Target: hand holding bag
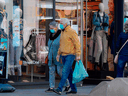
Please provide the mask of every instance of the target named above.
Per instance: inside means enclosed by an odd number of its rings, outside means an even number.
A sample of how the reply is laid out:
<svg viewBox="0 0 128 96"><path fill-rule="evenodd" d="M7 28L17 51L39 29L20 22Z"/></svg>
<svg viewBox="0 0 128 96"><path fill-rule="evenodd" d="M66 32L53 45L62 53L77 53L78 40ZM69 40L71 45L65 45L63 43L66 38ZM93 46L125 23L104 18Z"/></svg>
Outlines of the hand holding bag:
<svg viewBox="0 0 128 96"><path fill-rule="evenodd" d="M120 49L117 53L117 54L114 59L114 63L117 64L118 62L118 60L119 54L122 49L126 44L128 41L128 40L127 40Z"/></svg>
<svg viewBox="0 0 128 96"><path fill-rule="evenodd" d="M79 82L84 79L84 78L89 76L85 68L84 67L84 66L81 60L78 61L80 62L76 62L75 67L73 74L73 76L72 83L76 83Z"/></svg>

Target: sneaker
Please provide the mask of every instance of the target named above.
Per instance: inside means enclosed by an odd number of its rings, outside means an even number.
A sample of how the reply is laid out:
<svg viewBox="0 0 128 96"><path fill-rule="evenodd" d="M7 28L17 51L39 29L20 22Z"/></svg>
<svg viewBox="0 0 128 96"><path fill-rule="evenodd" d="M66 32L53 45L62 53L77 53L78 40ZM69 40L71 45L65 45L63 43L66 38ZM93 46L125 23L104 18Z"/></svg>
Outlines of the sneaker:
<svg viewBox="0 0 128 96"><path fill-rule="evenodd" d="M46 92L53 92L54 88L50 88L45 91Z"/></svg>
<svg viewBox="0 0 128 96"><path fill-rule="evenodd" d="M61 92L58 88L53 91L53 92L58 93L56 94L61 95Z"/></svg>
<svg viewBox="0 0 128 96"><path fill-rule="evenodd" d="M70 86L67 87L66 86L64 92L68 92L70 88Z"/></svg>
<svg viewBox="0 0 128 96"><path fill-rule="evenodd" d="M69 91L71 92L66 92L66 94L76 94L78 92L74 91Z"/></svg>

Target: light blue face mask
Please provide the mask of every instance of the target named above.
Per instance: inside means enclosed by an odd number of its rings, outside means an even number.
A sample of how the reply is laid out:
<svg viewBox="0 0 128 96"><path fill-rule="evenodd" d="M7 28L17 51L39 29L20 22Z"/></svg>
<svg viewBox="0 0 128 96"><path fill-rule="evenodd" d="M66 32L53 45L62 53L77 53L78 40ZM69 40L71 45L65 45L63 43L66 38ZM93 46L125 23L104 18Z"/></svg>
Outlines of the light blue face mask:
<svg viewBox="0 0 128 96"><path fill-rule="evenodd" d="M53 29L50 30L51 33L55 33L55 30Z"/></svg>
<svg viewBox="0 0 128 96"><path fill-rule="evenodd" d="M63 29L64 29L64 27L61 23L60 25L60 28Z"/></svg>

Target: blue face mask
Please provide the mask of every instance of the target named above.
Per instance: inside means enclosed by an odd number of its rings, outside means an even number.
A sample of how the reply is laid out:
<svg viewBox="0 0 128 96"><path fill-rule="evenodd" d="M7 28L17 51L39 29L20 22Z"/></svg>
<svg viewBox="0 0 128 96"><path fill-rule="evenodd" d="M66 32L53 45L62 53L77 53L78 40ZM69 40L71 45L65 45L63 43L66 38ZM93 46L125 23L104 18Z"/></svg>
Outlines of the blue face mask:
<svg viewBox="0 0 128 96"><path fill-rule="evenodd" d="M51 33L55 33L55 30L53 29L50 30Z"/></svg>
<svg viewBox="0 0 128 96"><path fill-rule="evenodd" d="M60 25L60 28L63 29L64 29L64 27L61 23Z"/></svg>

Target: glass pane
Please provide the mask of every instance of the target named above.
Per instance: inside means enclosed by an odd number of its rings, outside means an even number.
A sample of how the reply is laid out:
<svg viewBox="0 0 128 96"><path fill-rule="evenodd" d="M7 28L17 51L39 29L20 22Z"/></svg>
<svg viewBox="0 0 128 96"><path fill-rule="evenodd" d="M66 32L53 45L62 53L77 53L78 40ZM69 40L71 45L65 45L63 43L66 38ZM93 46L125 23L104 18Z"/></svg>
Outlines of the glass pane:
<svg viewBox="0 0 128 96"><path fill-rule="evenodd" d="M7 29L9 33L9 62L8 67L9 81L10 83L21 82L37 82L42 81L38 78L45 78L46 75L45 74L46 67L44 63L45 61L45 59L48 53L47 40L48 42L49 32L49 24L52 20L53 18L53 14L52 12L53 8L53 4L52 0L13 0L13 2L10 0L6 0L9 2L6 2L7 6L5 7L7 8L6 10L8 14L7 21L8 27ZM6 39L2 39L2 42L6 41L4 40ZM36 79L32 77L34 77L39 77ZM3 26L3 28L7 28L5 27Z"/></svg>
<svg viewBox="0 0 128 96"><path fill-rule="evenodd" d="M98 52L99 48L105 48L104 45L105 45L102 36L101 39L102 37L101 41L100 39L101 43L99 46L94 44L99 44L99 42L98 41L94 41L98 39L98 37L96 38L94 37L98 36L98 33L96 33L100 31L96 31L96 28L93 34L93 28L94 30L93 26L97 26L92 22L96 20L98 21L96 22L100 22L98 18L100 18L99 16L95 17L94 18L94 14L98 12L99 8L99 5L100 3L103 3L104 7L105 11L104 9L105 14L109 16L109 24L107 33L109 36L113 36L114 29L113 31L114 27L112 30L112 26L114 26L112 22L114 21L114 0L102 0L102 2L101 1L101 0L97 1L99 0L89 0L87 3L87 8L86 6L84 7L85 13L85 17L87 13L87 21L85 24L86 25L87 22L87 32L89 34L87 35L88 39L88 53L87 51L88 57L88 70L95 70L95 69L100 71L101 70L105 70L103 69L110 71L114 71L113 56L114 55L113 50L114 47L112 46L114 42L114 41L113 37L111 39L107 39L107 35L106 34L106 38L105 38L107 42L106 41L107 46L106 44L106 49L104 49L102 50L102 54L98 55L99 54ZM94 35L93 41L91 38L92 38L92 34ZM92 51L90 51L92 47L91 46L95 47L95 48L92 49ZM97 67L96 69L96 64L100 64ZM88 11L86 13L86 7ZM96 47L97 46L98 49L96 49ZM103 30L105 30L104 27ZM105 22L107 21L102 21ZM84 38L86 37L85 35ZM106 52L106 56L105 54ZM107 51L104 51L105 50Z"/></svg>

